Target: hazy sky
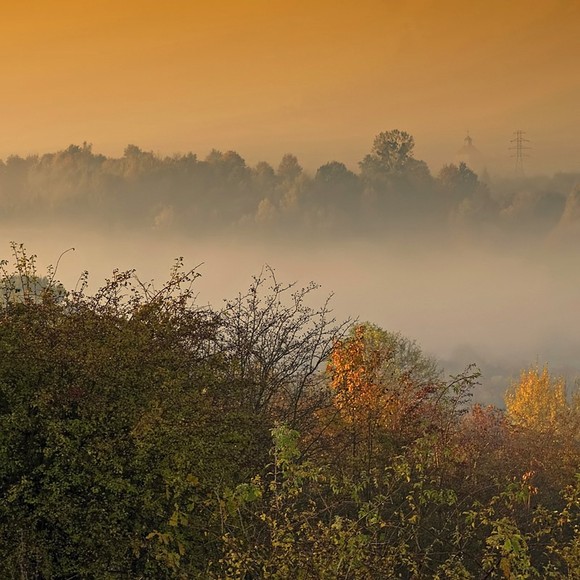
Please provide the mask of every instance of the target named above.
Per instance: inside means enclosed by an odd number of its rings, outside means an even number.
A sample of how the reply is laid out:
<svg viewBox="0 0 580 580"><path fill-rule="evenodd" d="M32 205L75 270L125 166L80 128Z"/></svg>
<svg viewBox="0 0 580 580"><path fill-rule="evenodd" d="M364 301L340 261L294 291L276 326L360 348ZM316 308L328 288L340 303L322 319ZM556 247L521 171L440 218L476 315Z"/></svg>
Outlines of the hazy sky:
<svg viewBox="0 0 580 580"><path fill-rule="evenodd" d="M212 147L237 150L250 164L264 159L276 164L283 153L293 151L308 169L335 158L353 166L369 151L374 134L394 127L411 132L417 140L417 156L428 161L434 171L455 155L468 128L478 148L490 157L509 159L509 139L514 129L526 130L534 148L530 165L534 170L577 169L580 156L580 2L576 0L342 0L214 0L101 0L97 2L60 0L26 0L3 3L0 24L1 119L0 156L46 152L84 141L92 142L96 151L119 156L128 142L164 154L192 151L203 157Z"/></svg>

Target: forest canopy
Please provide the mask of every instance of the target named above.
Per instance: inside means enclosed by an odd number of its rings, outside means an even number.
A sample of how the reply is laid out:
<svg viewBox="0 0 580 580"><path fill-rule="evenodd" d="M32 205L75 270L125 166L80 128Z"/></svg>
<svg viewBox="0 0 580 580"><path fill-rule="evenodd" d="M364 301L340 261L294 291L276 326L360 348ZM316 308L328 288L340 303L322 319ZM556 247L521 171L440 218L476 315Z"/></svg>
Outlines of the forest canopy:
<svg viewBox="0 0 580 580"><path fill-rule="evenodd" d="M6 223L21 220L36 223L48 219L118 228L139 228L195 234L226 231L248 234L359 236L400 230L410 225L429 231L457 231L490 237L524 235L540 239L550 234L577 236L579 228L577 205L579 174L557 174L551 177L491 177L486 170L480 175L463 162L450 162L434 173L423 160L415 158L415 139L404 131L394 129L379 133L354 172L338 160L330 160L311 173L305 171L294 154L285 154L276 167L264 161L250 167L238 152L213 150L203 159L192 153L161 156L129 144L120 158L110 157L94 152L90 144L72 145L61 151L23 157L13 155L0 162L0 219Z"/></svg>

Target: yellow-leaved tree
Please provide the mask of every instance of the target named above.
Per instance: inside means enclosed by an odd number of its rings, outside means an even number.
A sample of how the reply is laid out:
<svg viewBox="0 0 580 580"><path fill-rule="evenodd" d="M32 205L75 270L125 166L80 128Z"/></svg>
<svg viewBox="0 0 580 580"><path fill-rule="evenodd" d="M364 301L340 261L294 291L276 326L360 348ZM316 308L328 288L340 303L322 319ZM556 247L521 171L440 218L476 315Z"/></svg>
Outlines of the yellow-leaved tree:
<svg viewBox="0 0 580 580"><path fill-rule="evenodd" d="M571 409L566 397L566 387L564 379L560 377L552 377L549 372L548 367L544 366L541 372L536 366L522 372L518 382L514 383L508 391L505 398L507 414L512 423L519 426L541 432L560 431L568 425L571 413Z"/></svg>
<svg viewBox="0 0 580 580"><path fill-rule="evenodd" d="M505 395L507 421L512 426L510 456L511 467L533 478L533 484L541 490L537 500L545 505L557 506L560 496L559 491L571 481L578 472L580 461L580 396L577 391L569 401L566 395L566 386L564 378L551 376L547 366L540 370L537 366L522 371L519 381L513 384Z"/></svg>

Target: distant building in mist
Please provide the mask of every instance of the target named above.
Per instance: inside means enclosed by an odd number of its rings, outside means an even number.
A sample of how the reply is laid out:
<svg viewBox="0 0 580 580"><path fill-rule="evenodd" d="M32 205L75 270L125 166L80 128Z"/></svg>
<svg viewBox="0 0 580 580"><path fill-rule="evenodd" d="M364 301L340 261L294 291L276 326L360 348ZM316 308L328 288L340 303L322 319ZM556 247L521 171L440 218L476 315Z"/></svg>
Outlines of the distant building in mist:
<svg viewBox="0 0 580 580"><path fill-rule="evenodd" d="M457 152L455 156L454 163L458 165L461 161L480 176L486 169L486 161L484 156L473 144L473 140L468 133L464 140L464 144Z"/></svg>

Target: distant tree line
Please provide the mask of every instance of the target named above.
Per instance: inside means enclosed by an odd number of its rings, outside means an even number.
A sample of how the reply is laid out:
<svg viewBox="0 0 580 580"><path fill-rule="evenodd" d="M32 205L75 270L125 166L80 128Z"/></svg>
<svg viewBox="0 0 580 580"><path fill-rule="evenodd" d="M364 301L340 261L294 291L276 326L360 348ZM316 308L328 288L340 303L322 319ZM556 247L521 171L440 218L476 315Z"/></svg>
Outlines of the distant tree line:
<svg viewBox="0 0 580 580"><path fill-rule="evenodd" d="M327 299L313 306L317 287L281 283L270 269L257 275L248 290L216 310L194 304L195 274L177 261L168 281L159 287L141 282L133 271L115 272L95 294L87 294L84 276L75 291L64 292L51 273L37 283L33 257L14 245L15 265L2 261L2 286L7 290L0 311L0 577L25 579L104 578L305 578L580 578L580 395L567 396L564 383L536 366L524 371L506 395L506 411L469 403L479 375L473 367L451 378L411 340L368 323L334 322Z"/></svg>
<svg viewBox="0 0 580 580"><path fill-rule="evenodd" d="M338 160L325 163L312 175L305 172L294 154L285 154L276 168L263 161L251 168L237 152L212 150L203 160L192 153L163 157L129 144L121 158L110 158L93 152L90 144L73 145L62 151L27 157L11 156L0 162L0 220L58 218L118 227L138 227L194 233L221 230L245 232L294 233L357 235L372 232L394 232L413 223L425 229L481 232L496 235L516 233L542 237L554 232L575 235L580 228L580 174L562 174L524 179L483 180L464 163L446 165L434 176L426 163L414 158L414 138L404 131L391 130L377 135L368 154L359 162L359 172L353 172Z"/></svg>

